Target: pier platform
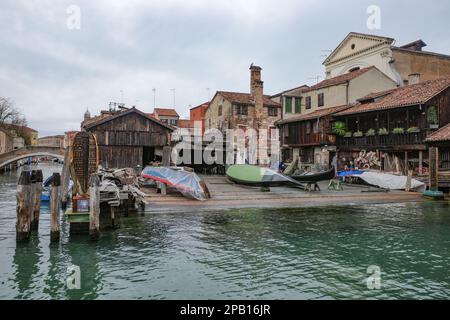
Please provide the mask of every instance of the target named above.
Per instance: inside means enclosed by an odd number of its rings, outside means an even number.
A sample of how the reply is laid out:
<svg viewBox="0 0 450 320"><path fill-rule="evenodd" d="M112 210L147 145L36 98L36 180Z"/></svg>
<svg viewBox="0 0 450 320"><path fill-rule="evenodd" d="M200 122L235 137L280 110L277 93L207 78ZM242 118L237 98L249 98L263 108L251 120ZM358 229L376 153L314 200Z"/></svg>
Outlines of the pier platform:
<svg viewBox="0 0 450 320"><path fill-rule="evenodd" d="M212 197L206 201L189 200L176 191L169 192L164 196L158 194L154 188L146 188L141 190L149 196L145 199L148 204L145 211L152 212L180 212L188 210L218 210L242 208L287 208L336 205L389 203L412 202L424 201L421 193L400 191L380 192L374 188L356 185L344 185L344 191L328 190L328 181L318 183L321 191L306 192L300 189L288 187L271 187L269 192L264 192L258 187L254 187L239 185L230 181L224 176L200 176L207 184Z"/></svg>

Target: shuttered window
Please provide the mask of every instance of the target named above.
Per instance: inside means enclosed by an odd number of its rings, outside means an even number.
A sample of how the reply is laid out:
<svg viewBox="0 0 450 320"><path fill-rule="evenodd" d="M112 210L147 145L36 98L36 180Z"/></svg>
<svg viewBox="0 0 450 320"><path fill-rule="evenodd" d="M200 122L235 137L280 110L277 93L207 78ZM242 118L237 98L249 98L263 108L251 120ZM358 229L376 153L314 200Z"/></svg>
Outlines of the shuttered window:
<svg viewBox="0 0 450 320"><path fill-rule="evenodd" d="M300 97L296 97L295 100L295 113L301 113L301 99Z"/></svg>
<svg viewBox="0 0 450 320"><path fill-rule="evenodd" d="M311 109L311 97L309 96L305 98L305 108L307 109Z"/></svg>
<svg viewBox="0 0 450 320"><path fill-rule="evenodd" d="M324 106L324 93L320 93L319 95L318 93L318 107L320 107Z"/></svg>
<svg viewBox="0 0 450 320"><path fill-rule="evenodd" d="M285 113L292 113L292 97L285 97Z"/></svg>

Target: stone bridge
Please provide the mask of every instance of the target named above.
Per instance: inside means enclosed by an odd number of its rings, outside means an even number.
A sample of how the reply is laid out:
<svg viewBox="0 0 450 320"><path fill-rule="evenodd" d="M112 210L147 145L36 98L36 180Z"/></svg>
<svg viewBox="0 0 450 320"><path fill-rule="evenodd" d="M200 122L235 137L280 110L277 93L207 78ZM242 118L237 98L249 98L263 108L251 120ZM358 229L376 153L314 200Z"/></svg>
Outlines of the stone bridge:
<svg viewBox="0 0 450 320"><path fill-rule="evenodd" d="M8 165L17 161L31 157L44 156L52 157L62 159L64 159L66 149L58 147L42 146L28 146L23 148L11 151L0 155L0 170Z"/></svg>

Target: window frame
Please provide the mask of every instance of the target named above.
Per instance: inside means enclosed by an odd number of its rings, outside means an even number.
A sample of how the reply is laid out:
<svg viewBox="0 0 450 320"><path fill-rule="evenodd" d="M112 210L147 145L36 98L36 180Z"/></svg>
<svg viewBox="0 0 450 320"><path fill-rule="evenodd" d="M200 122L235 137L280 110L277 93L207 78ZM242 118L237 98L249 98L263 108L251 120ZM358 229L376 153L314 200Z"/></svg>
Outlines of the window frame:
<svg viewBox="0 0 450 320"><path fill-rule="evenodd" d="M305 96L305 109L309 110L310 109L312 108L312 101L311 96L307 96L306 98Z"/></svg>
<svg viewBox="0 0 450 320"><path fill-rule="evenodd" d="M248 116L248 107L247 105L235 104L236 115L244 116Z"/></svg>
<svg viewBox="0 0 450 320"><path fill-rule="evenodd" d="M292 114L292 97L285 96L285 113L288 114ZM289 105L289 109L288 111L288 107ZM288 102L289 100L289 104Z"/></svg>
<svg viewBox="0 0 450 320"><path fill-rule="evenodd" d="M301 114L301 97L295 97L295 101L294 105L295 103L294 109L296 114Z"/></svg>
<svg viewBox="0 0 450 320"><path fill-rule="evenodd" d="M317 97L318 99L318 107L323 107L325 104L324 97L324 93L322 92L323 93L318 93Z"/></svg>
<svg viewBox="0 0 450 320"><path fill-rule="evenodd" d="M278 108L276 107L268 107L268 116L274 117L278 117Z"/></svg>

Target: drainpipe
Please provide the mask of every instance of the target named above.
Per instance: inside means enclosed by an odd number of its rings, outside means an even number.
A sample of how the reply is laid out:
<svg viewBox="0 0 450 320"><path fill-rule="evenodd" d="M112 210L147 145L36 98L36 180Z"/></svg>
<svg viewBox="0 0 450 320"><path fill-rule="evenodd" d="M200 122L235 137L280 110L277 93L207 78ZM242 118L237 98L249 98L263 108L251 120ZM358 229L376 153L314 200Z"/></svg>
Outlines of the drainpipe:
<svg viewBox="0 0 450 320"><path fill-rule="evenodd" d="M350 81L347 80L346 83L346 105L350 104L349 103L349 87Z"/></svg>

